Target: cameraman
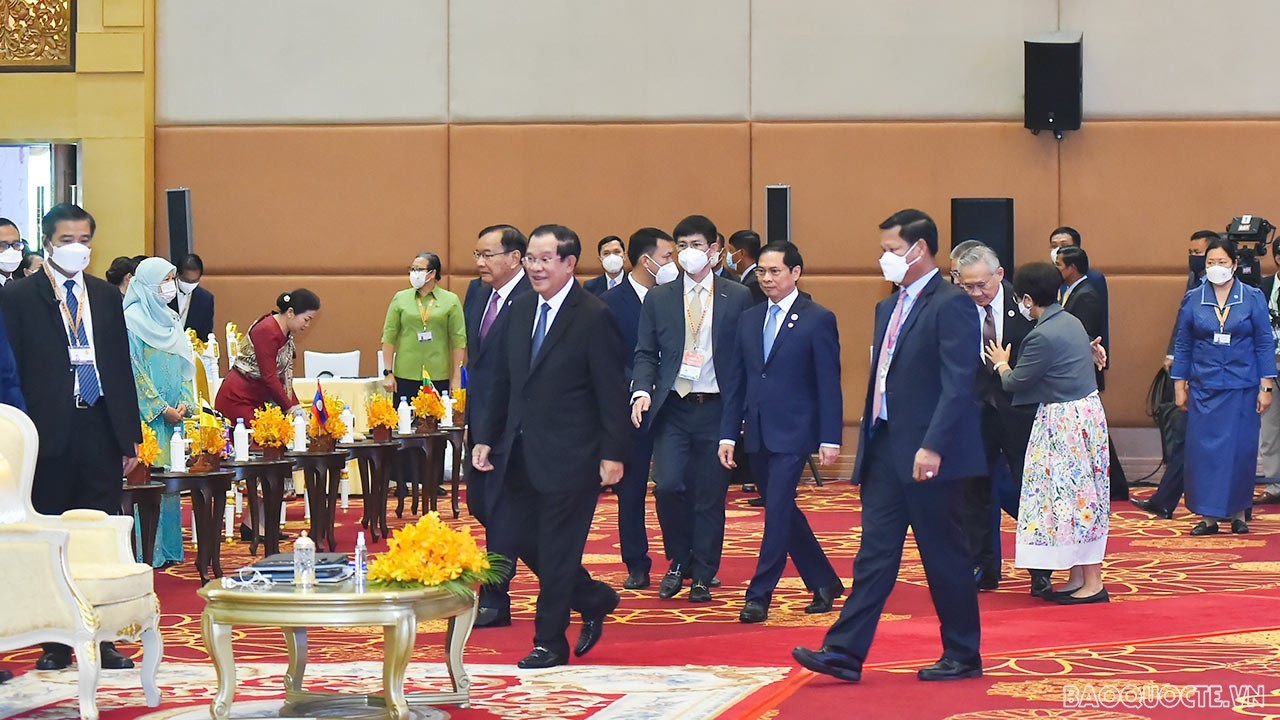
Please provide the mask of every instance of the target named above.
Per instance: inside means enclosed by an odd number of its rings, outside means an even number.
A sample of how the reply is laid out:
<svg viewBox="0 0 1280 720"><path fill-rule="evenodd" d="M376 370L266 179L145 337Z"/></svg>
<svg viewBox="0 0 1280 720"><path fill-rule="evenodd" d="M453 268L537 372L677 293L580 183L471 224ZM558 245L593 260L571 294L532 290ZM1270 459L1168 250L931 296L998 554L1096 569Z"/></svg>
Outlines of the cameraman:
<svg viewBox="0 0 1280 720"><path fill-rule="evenodd" d="M1272 479L1280 476L1280 404L1273 403L1262 416L1259 443L1259 459L1263 476ZM1279 338L1280 332L1275 331L1280 322L1280 282L1277 282L1277 274L1273 273L1264 278L1260 287L1267 299L1273 330ZM1268 484L1255 500L1255 504L1266 504L1280 502L1280 483ZM1280 238L1271 243L1271 254L1273 262L1280 270ZM1276 363L1280 369L1280 353Z"/></svg>

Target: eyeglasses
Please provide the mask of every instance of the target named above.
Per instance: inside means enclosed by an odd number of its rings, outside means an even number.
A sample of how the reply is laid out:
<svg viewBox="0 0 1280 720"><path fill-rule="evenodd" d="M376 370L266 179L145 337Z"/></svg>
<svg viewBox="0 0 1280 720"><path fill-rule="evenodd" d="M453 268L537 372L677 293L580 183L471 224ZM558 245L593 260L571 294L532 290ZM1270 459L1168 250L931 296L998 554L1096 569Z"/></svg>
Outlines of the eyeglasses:
<svg viewBox="0 0 1280 720"><path fill-rule="evenodd" d="M985 291L994 279L995 278L990 278L982 283L957 283L960 288L969 293Z"/></svg>
<svg viewBox="0 0 1280 720"><path fill-rule="evenodd" d="M758 278L767 276L771 278L778 278L784 275L789 274L790 270L784 267L772 267L766 268L757 266L754 271Z"/></svg>
<svg viewBox="0 0 1280 720"><path fill-rule="evenodd" d="M410 266L406 269L410 272L430 272L432 268L416 267Z"/></svg>
<svg viewBox="0 0 1280 720"><path fill-rule="evenodd" d="M4 251L10 249L25 250L27 244L22 239L17 241L7 242L0 241L0 251Z"/></svg>
<svg viewBox="0 0 1280 720"><path fill-rule="evenodd" d="M540 257L526 256L522 258L522 261L525 266L530 268L542 266L551 264L554 261L560 261L563 259L558 256L554 255L548 255L550 256Z"/></svg>
<svg viewBox="0 0 1280 720"><path fill-rule="evenodd" d="M475 260L483 260L487 261L495 257L516 252L515 250L507 250L509 251L486 252L483 253L479 252L473 252L473 256Z"/></svg>

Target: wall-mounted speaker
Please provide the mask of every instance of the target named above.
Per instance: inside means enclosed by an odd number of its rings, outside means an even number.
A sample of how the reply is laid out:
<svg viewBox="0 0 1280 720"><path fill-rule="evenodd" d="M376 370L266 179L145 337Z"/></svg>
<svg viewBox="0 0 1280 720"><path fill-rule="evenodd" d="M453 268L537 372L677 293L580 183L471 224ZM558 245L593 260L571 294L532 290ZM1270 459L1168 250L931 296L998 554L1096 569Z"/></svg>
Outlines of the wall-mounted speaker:
<svg viewBox="0 0 1280 720"><path fill-rule="evenodd" d="M766 215L766 231L765 242L792 241L791 230L791 185L769 185L765 187Z"/></svg>
<svg viewBox="0 0 1280 720"><path fill-rule="evenodd" d="M968 240L977 240L994 250L1001 262L1006 278L1011 279L1015 267L1014 244L1014 202L1012 198L951 198L951 249Z"/></svg>
<svg viewBox="0 0 1280 720"><path fill-rule="evenodd" d="M168 225L168 259L175 264L184 256L194 252L192 219L191 212L191 191L187 188L166 189L166 201Z"/></svg>
<svg viewBox="0 0 1280 720"><path fill-rule="evenodd" d="M1082 119L1082 32L1050 32L1037 34L1027 38L1024 43L1024 55L1025 127L1035 132L1042 130L1053 130L1060 140L1062 131L1079 130Z"/></svg>

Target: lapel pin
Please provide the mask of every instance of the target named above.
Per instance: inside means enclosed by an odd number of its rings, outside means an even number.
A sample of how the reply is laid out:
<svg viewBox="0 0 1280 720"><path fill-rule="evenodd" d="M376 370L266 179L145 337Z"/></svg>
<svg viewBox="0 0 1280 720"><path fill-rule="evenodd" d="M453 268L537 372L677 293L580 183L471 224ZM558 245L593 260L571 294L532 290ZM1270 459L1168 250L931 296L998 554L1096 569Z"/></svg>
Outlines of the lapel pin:
<svg viewBox="0 0 1280 720"><path fill-rule="evenodd" d="M1011 317L1012 317L1015 315L1015 311L1013 310L1009 310L1008 312L1008 316Z"/></svg>
<svg viewBox="0 0 1280 720"><path fill-rule="evenodd" d="M788 328L790 328L794 327L794 323L789 322L787 325Z"/></svg>
<svg viewBox="0 0 1280 720"><path fill-rule="evenodd" d="M794 314L794 312L791 316L791 320L793 321L798 320L798 314Z"/></svg>

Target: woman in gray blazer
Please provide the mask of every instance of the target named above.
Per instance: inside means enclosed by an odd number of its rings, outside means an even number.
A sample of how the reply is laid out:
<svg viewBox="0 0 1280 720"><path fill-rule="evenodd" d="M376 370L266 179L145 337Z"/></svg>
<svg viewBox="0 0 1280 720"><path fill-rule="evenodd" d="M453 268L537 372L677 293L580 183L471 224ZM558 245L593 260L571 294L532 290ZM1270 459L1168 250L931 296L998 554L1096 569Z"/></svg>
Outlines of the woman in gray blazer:
<svg viewBox="0 0 1280 720"><path fill-rule="evenodd" d="M1062 590L1041 596L1061 604L1081 604L1110 601L1100 571L1109 527L1109 449L1106 417L1098 394L1094 371L1101 350L1091 341L1080 322L1056 302L1062 279L1057 268L1046 263L1032 263L1019 268L1012 282L1022 313L1037 323L1022 342L1016 367L1009 366L1010 350L990 341L985 353L1016 405L1039 404L1027 449L1017 528L1015 567L1045 570L1070 569L1070 576Z"/></svg>

